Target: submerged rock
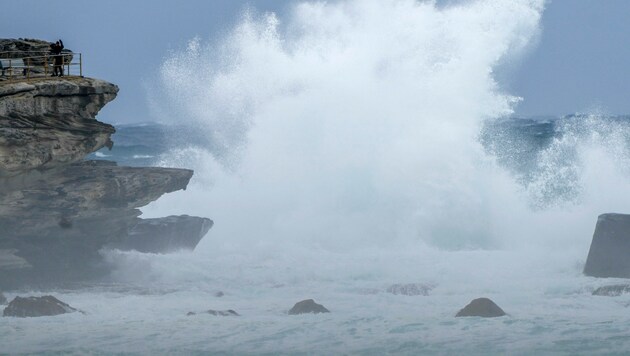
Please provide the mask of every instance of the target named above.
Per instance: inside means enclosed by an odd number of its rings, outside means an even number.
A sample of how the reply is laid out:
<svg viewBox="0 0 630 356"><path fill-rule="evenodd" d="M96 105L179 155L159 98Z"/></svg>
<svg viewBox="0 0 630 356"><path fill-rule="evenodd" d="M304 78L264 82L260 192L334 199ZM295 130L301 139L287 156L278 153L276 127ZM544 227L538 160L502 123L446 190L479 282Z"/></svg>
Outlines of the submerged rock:
<svg viewBox="0 0 630 356"><path fill-rule="evenodd" d="M433 289L433 286L424 284L413 283L411 284L394 284L387 288L386 292L396 295L419 296L428 296L430 291Z"/></svg>
<svg viewBox="0 0 630 356"><path fill-rule="evenodd" d="M229 309L231 310L209 310L200 313L190 312L187 313L187 316L190 316L200 314L208 314L216 316L240 316L236 311Z"/></svg>
<svg viewBox="0 0 630 356"><path fill-rule="evenodd" d="M15 297L4 310L3 316L8 317L28 317L51 316L78 311L65 303L52 296L43 296L41 297Z"/></svg>
<svg viewBox="0 0 630 356"><path fill-rule="evenodd" d="M621 296L619 295L630 293L630 285L626 284L624 285L617 285L603 286L598 288L594 291L593 291L592 295L601 296Z"/></svg>
<svg viewBox="0 0 630 356"><path fill-rule="evenodd" d="M491 300L487 298L479 298L473 300L456 314L456 317L467 317L471 316L484 317L499 317L507 314L497 305Z"/></svg>
<svg viewBox="0 0 630 356"><path fill-rule="evenodd" d="M288 315L294 315L310 313L315 313L313 314L322 313L329 313L330 311L320 304L315 303L313 299L307 299L309 300L304 300L297 303L289 310Z"/></svg>
<svg viewBox="0 0 630 356"><path fill-rule="evenodd" d="M0 305L6 305L8 302L6 298L3 293L0 292Z"/></svg>
<svg viewBox="0 0 630 356"><path fill-rule="evenodd" d="M166 193L185 189L193 174L191 170L154 167L118 167L115 162L103 161L84 161L61 168L27 174L16 177L0 178L0 198L3 203L0 207L0 224L5 234L18 238L22 238L35 235L39 238L62 234L67 235L80 230L80 222L86 220L110 220L105 226L110 233L119 222L106 219L115 216L129 216L129 224L124 225L125 232L131 224L137 224L136 217L141 213L133 209L144 206ZM102 232L95 231L98 226L91 222L90 234Z"/></svg>
<svg viewBox="0 0 630 356"><path fill-rule="evenodd" d="M605 277L630 278L630 241L630 215L609 213L600 215L598 219L590 248L584 270L584 274L595 277Z"/></svg>

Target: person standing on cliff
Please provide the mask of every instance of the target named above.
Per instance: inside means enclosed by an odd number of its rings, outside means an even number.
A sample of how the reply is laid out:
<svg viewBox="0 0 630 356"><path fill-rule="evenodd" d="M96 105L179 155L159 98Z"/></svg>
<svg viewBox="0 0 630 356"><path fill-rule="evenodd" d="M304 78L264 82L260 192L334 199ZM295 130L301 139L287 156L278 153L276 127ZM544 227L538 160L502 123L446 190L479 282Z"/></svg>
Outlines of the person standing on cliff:
<svg viewBox="0 0 630 356"><path fill-rule="evenodd" d="M63 57L61 53L64 48L63 42L60 38L55 44L50 44L51 52L53 56L53 72L52 76L63 76Z"/></svg>

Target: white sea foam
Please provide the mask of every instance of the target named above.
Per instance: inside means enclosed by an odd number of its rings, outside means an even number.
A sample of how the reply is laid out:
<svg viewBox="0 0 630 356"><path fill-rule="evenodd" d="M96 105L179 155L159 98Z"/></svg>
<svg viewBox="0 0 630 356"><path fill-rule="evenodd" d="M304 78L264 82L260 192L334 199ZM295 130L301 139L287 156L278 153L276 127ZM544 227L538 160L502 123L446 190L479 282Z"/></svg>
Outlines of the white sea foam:
<svg viewBox="0 0 630 356"><path fill-rule="evenodd" d="M135 159L143 159L152 158L155 156L149 155L133 155L132 158Z"/></svg>

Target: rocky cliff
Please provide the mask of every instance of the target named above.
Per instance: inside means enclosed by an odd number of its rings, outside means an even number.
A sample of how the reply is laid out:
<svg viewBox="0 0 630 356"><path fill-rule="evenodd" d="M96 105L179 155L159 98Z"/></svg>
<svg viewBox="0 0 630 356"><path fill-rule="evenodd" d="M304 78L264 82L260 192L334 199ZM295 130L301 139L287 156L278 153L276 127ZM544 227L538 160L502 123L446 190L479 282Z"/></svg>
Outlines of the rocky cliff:
<svg viewBox="0 0 630 356"><path fill-rule="evenodd" d="M118 167L115 162L99 161L84 161L85 156L103 147L112 145L111 136L115 131L113 126L97 121L95 117L101 108L116 97L119 87L101 80L76 77L61 78L41 78L18 82L0 82L0 208L0 289L28 286L46 286L93 279L106 275L109 269L100 252L105 248L134 249L144 252L162 253L180 249L193 249L212 226L212 221L205 218L185 216L172 216L159 219L141 219L139 208L157 199L163 194L186 188L193 174L191 170L147 167Z"/></svg>
<svg viewBox="0 0 630 356"><path fill-rule="evenodd" d="M115 98L118 91L118 86L100 80L76 77L70 77L65 79L47 79L0 84L0 176L17 174L36 168L52 168L82 160L86 155L107 145L111 145L110 135L115 132L114 127L94 119L100 109Z"/></svg>

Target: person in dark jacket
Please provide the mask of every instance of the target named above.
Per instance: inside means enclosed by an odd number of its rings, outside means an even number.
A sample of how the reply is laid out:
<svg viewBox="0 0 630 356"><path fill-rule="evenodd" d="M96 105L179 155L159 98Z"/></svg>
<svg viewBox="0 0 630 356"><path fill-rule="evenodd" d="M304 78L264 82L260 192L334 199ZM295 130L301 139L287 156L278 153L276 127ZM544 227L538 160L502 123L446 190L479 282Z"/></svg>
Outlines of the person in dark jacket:
<svg viewBox="0 0 630 356"><path fill-rule="evenodd" d="M61 53L64 48L63 42L60 38L55 44L50 44L51 52L53 56L53 72L52 76L63 76L63 57Z"/></svg>

